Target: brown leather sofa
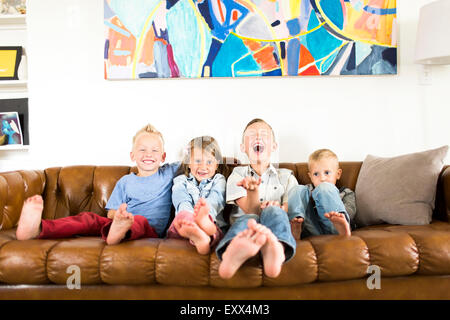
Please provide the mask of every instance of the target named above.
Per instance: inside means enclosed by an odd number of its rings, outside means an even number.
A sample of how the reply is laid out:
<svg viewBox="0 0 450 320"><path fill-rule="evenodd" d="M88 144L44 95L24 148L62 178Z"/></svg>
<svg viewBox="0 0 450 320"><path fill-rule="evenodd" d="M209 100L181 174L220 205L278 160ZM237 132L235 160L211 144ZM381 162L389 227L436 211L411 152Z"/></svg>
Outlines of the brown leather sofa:
<svg viewBox="0 0 450 320"><path fill-rule="evenodd" d="M73 215L83 211L92 211L102 215L106 214L104 207L117 180L135 168L120 166L72 166L38 171L20 171L0 173L0 299L227 299L437 299L450 299L450 167L446 166L441 172L436 197L436 207L431 225L418 226L378 225L355 230L351 237L328 235L311 237L297 242L297 255L283 266L281 275L275 279L264 277L259 256L247 261L232 279L224 280L218 276L219 262L215 254L200 256L186 240L144 239L108 246L99 237L78 237L70 239L16 241L15 231L24 199L35 194L43 195L45 203L43 218L52 219ZM342 162L343 175L339 183L354 189L362 162ZM309 183L306 163L284 163L279 166L292 169L301 184ZM72 265L79 266L81 273L81 289L69 289L66 282L72 274L67 268ZM368 283L377 284L370 279L374 274L367 272L370 265L378 266L381 273L380 288L369 289Z"/></svg>

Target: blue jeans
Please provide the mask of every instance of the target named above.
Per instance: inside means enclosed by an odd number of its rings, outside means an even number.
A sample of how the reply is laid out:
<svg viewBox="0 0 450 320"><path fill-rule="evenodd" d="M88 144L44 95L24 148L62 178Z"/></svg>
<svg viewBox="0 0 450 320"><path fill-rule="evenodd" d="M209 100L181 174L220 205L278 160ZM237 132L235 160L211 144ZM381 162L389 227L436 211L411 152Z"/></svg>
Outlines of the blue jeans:
<svg viewBox="0 0 450 320"><path fill-rule="evenodd" d="M307 235L335 234L339 234L330 220L323 215L326 213L332 211L340 212L344 214L348 222L350 222L350 218L340 197L339 191L336 186L330 183L324 182L314 188L312 193L307 186L299 185L291 189L288 198L288 212L289 220L298 217L302 217L304 220L302 226L302 236L305 230ZM315 203L316 210L314 210L314 203ZM314 202L310 201L311 197Z"/></svg>
<svg viewBox="0 0 450 320"><path fill-rule="evenodd" d="M254 219L259 223L269 228L272 232L284 246L285 256L285 262L291 259L295 255L296 243L292 235L288 216L284 210L279 207L273 206L269 206L263 210L259 216L255 214L246 214L238 218L231 226L216 248L216 253L219 259L222 260L222 255L233 238L240 232L248 228L247 224L249 219Z"/></svg>

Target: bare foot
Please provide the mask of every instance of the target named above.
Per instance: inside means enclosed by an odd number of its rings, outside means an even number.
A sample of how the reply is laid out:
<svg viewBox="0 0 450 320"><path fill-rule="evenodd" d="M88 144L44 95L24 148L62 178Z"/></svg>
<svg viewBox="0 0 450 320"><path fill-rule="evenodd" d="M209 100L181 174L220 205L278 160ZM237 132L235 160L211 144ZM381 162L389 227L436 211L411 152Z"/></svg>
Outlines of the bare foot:
<svg viewBox="0 0 450 320"><path fill-rule="evenodd" d="M249 228L237 234L230 243L223 254L221 263L219 267L219 274L221 278L227 279L231 278L245 261L257 254L266 241L266 235L260 232L255 232L255 230ZM256 223L255 219L249 219L249 225L251 220L252 220Z"/></svg>
<svg viewBox="0 0 450 320"><path fill-rule="evenodd" d="M126 211L127 204L123 203L118 209L115 214L107 237L106 242L108 245L112 245L117 244L124 238L127 232L131 227L134 221L134 216L130 213Z"/></svg>
<svg viewBox="0 0 450 320"><path fill-rule="evenodd" d="M41 222L44 203L42 197L39 195L35 195L25 200L21 213L16 232L16 236L17 240L26 240L35 238L41 233L40 226Z"/></svg>
<svg viewBox="0 0 450 320"><path fill-rule="evenodd" d="M351 232L349 224L346 219L344 214L333 211L331 212L325 213L324 216L330 220L340 235L350 236Z"/></svg>
<svg viewBox="0 0 450 320"><path fill-rule="evenodd" d="M177 230L180 235L192 241L197 250L198 253L204 255L209 253L210 249L210 238L195 222L189 221L180 221L180 228Z"/></svg>
<svg viewBox="0 0 450 320"><path fill-rule="evenodd" d="M285 260L284 247L282 243L278 239L272 232L269 228L259 224L256 228L261 228L261 233L265 234L267 239L266 243L262 246L261 250L263 263L264 267L264 271L265 275L271 278L276 278L280 274L282 266Z"/></svg>
<svg viewBox="0 0 450 320"><path fill-rule="evenodd" d="M212 236L213 235L217 232L217 228L215 224L209 217L209 208L207 203L205 199L201 198L200 198L194 207L194 219L197 224L208 236Z"/></svg>
<svg viewBox="0 0 450 320"><path fill-rule="evenodd" d="M290 222L291 227L291 231L293 236L296 240L300 239L302 228L302 224L304 220L304 219L300 217L295 217L297 218L293 218Z"/></svg>

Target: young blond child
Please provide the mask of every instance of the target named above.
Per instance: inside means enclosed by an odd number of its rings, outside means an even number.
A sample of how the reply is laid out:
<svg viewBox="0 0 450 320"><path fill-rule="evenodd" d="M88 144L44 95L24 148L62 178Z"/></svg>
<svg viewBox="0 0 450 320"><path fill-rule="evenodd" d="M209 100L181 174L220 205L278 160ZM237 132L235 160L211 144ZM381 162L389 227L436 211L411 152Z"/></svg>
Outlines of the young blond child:
<svg viewBox="0 0 450 320"><path fill-rule="evenodd" d="M299 185L292 189L289 195L288 213L291 220L292 230L294 238L299 240L301 236L328 234L351 235L350 221L353 220L356 213L356 205L354 192L348 188L337 189L336 182L340 179L342 172L338 159L335 153L328 149L319 149L312 153L309 158L308 167L309 171L308 174L313 184L303 185Z"/></svg>
<svg viewBox="0 0 450 320"><path fill-rule="evenodd" d="M222 155L217 141L213 137L207 136L202 136L192 139L189 143L186 154L182 162L181 166L183 174L178 176L174 180L174 184L172 190L172 201L176 211L176 215L167 233L167 238L187 238L196 248L198 253L203 254L208 254L213 246L223 237L223 233L221 229L227 225L222 215L225 204L225 198L226 178L218 170L223 161Z"/></svg>
<svg viewBox="0 0 450 320"><path fill-rule="evenodd" d="M291 170L275 168L271 163L271 154L278 148L271 125L261 119L252 119L244 129L241 149L248 157L250 165L235 167L227 182L226 201L234 206L230 216L231 227L216 248L216 253L221 262L219 268L219 275L223 278L231 278L245 261L261 252L263 263L263 269L266 276L274 278L281 272L282 264L290 259L295 255L296 243L292 235L289 220L286 212L288 205L288 192L298 183Z"/></svg>
<svg viewBox="0 0 450 320"><path fill-rule="evenodd" d="M24 240L36 238L42 239L71 237L77 235L102 236L108 245L116 244L124 240L131 240L150 237L160 237L164 231L170 217L172 181L179 167L179 163L159 165L165 161L166 156L162 134L151 125L147 125L136 133L133 139L132 150L130 154L131 159L137 166L137 174L131 173L122 177L117 183L106 205L107 218L91 212L82 212L77 215L51 220L42 219L43 205L43 199L39 194L27 199L24 203L16 232L17 240Z"/></svg>

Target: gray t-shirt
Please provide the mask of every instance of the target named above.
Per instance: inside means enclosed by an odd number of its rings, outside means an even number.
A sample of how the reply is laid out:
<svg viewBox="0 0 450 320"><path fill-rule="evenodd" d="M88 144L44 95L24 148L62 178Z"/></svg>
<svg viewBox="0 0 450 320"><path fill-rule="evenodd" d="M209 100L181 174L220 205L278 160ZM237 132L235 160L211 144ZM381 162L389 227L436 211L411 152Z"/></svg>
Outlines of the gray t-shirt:
<svg viewBox="0 0 450 320"><path fill-rule="evenodd" d="M170 217L172 202L171 202L173 179L181 163L177 163L165 164L153 175L146 177L140 177L133 173L123 176L117 183L106 205L107 210L117 210L122 203L127 203L127 211L135 215L140 215L145 217L158 234L161 237Z"/></svg>
<svg viewBox="0 0 450 320"><path fill-rule="evenodd" d="M271 164L266 171L262 174L259 189L260 202L267 201L277 201L282 204L288 201L288 194L292 187L298 185L297 179L296 179L291 170L282 168L277 169ZM234 205L230 215L230 222L231 224L239 217L246 213L236 204L235 200L246 196L247 192L245 188L236 185L237 183L249 175L259 180L259 175L252 169L250 165L244 166L236 167L228 178L227 182L226 197L226 203Z"/></svg>

